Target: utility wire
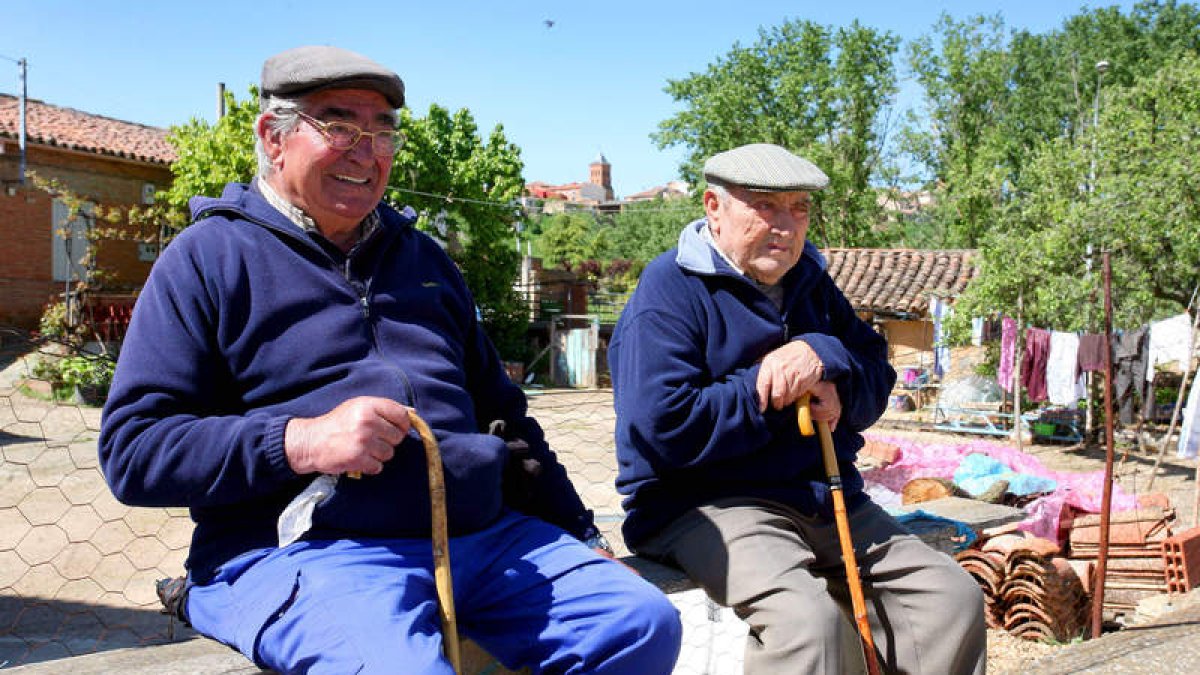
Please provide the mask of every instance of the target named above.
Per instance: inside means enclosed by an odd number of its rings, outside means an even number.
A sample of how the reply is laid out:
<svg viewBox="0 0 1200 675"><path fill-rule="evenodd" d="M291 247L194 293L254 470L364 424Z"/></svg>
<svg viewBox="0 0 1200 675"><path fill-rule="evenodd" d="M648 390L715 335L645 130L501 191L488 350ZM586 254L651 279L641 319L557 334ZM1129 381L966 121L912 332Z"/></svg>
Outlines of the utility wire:
<svg viewBox="0 0 1200 675"><path fill-rule="evenodd" d="M391 188L397 192L441 200L448 203L459 202L506 208L519 209L527 213L537 212L542 207L525 205L515 202L502 202L451 196L402 188ZM598 206L574 204L569 202L565 202L568 212L587 212L600 213L605 211ZM636 210L639 212L694 212L699 209L687 207L664 207L662 208L642 208ZM542 200L544 204L548 200ZM641 202L630 202L634 204Z"/></svg>

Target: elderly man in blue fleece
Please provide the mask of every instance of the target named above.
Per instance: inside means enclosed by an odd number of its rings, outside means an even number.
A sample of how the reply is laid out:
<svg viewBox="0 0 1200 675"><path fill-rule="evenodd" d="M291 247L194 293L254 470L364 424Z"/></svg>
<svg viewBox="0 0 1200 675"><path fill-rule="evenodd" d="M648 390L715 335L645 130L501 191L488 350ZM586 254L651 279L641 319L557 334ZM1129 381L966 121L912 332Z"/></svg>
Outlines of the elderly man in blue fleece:
<svg viewBox="0 0 1200 675"><path fill-rule="evenodd" d="M882 416L894 378L884 339L860 319L827 273L823 255L806 239L813 191L825 188L829 179L815 165L777 145L753 144L717 154L705 163L704 218L685 227L676 248L650 262L617 325L609 349L617 418L618 490L626 496L625 540L637 553L678 565L717 602L731 608L750 625L744 662L747 673L846 673L864 667L852 624L849 594L817 439L799 435L794 404L803 394L811 394L813 418L830 422L844 483L852 530L880 664L891 673L983 673L987 647L981 590L954 561L916 539L862 492L862 480L853 463L865 429Z"/></svg>
<svg viewBox="0 0 1200 675"><path fill-rule="evenodd" d="M422 445L411 427L410 410L426 420L439 440L445 467L452 572L459 627L507 666L549 673L669 673L677 656L681 632L678 613L658 590L597 550L605 545L576 493L477 322L472 298L454 264L432 239L414 229L415 212L381 203L397 146L396 111L404 102L404 84L394 72L358 54L333 47L301 47L272 56L262 68L261 113L255 124L260 174L251 184L229 184L220 199L196 198L192 203L194 222L163 251L137 303L103 418L99 457L109 485L121 501L140 506L188 506L195 523L183 616L200 632L232 646L262 666L284 673L450 673L442 653L431 551L429 488ZM291 503L295 518L277 530L281 515ZM360 480L335 479L351 471L363 474Z"/></svg>

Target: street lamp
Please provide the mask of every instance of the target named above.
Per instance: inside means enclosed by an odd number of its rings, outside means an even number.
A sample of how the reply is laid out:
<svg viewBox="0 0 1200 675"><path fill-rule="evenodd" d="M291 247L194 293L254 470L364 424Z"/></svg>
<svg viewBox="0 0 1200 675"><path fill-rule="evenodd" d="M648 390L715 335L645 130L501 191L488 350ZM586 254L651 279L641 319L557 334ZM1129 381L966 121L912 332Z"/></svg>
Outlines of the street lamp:
<svg viewBox="0 0 1200 675"><path fill-rule="evenodd" d="M1097 82L1094 95L1092 137L1088 190L1089 196L1096 191L1098 121L1100 92L1104 76L1111 64L1106 60L1100 60L1095 65L1097 76ZM1087 401L1085 411L1085 433L1090 435L1094 421L1092 407L1092 375L1090 371L1084 374ZM1090 284L1090 277L1092 266L1093 246L1090 240L1086 245L1085 269ZM1091 330L1091 302L1085 306L1085 322L1087 330Z"/></svg>
<svg viewBox="0 0 1200 675"><path fill-rule="evenodd" d="M1104 76L1111 64L1106 60L1100 60L1094 65L1097 72L1097 83L1094 95L1093 116L1093 124L1091 132L1092 141L1088 187L1088 193L1094 193L1097 176L1097 145L1098 125L1099 103L1100 93ZM1090 273L1092 262L1092 245L1090 241L1086 246L1086 270Z"/></svg>

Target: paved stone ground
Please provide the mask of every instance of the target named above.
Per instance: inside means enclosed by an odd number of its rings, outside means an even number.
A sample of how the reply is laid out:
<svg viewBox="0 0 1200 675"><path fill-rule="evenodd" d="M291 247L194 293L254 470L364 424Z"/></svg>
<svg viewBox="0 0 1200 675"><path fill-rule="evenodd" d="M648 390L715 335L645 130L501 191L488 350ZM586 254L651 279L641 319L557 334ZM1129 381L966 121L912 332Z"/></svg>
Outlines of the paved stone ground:
<svg viewBox="0 0 1200 675"><path fill-rule="evenodd" d="M166 619L159 614L152 581L181 573L192 526L183 509L133 509L119 504L110 496L97 467L95 446L100 414L99 409L51 403L24 395L17 386L28 370L18 356L0 349L0 667L31 673L74 672L79 674L130 671L127 665L149 657L140 647L165 644L169 639ZM603 390L533 392L529 403L590 508L621 554L625 552L619 533L621 509L613 485L611 392ZM1200 601L1161 618L1157 623L1109 634L1099 640L1061 647L1028 672L1151 672L1159 674L1195 672L1192 655L1200 633ZM689 660L676 672L739 673L744 625L718 612L714 623L700 594L683 611L686 616L699 615L699 622L685 631L685 657ZM217 661L246 665L224 648L206 641L191 641L153 649L179 654L182 671L162 665L158 673L226 671ZM1044 461L1065 456L1075 471L1085 468L1076 450L1039 446ZM1180 495L1189 487L1187 467L1171 464ZM64 658L103 652L67 662Z"/></svg>

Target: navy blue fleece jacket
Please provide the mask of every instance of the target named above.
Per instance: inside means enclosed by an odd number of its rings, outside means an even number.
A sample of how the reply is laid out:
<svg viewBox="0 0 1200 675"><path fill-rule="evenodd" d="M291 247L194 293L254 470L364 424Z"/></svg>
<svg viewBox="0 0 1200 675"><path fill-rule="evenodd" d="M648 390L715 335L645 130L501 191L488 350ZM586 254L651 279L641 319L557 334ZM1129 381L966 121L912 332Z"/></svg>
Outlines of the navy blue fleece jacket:
<svg viewBox="0 0 1200 675"><path fill-rule="evenodd" d="M824 363L824 379L835 383L844 410L833 435L848 503L855 505L865 498L853 460L864 443L860 433L882 415L896 374L887 361L886 341L860 319L826 272L824 258L808 241L800 260L784 277L782 312L751 281L731 267L701 235L707 221L699 220L684 228L677 247L648 264L615 329L609 348L616 412L617 489L625 496L624 540L633 548L692 507L726 497L771 499L810 514L832 516L817 437L800 437L794 407L760 414L755 384L763 356L791 340L807 341Z"/></svg>
<svg viewBox="0 0 1200 675"><path fill-rule="evenodd" d="M196 525L188 562L192 577L204 582L218 565L245 551L276 545L276 520L285 505L316 476L293 473L284 454L284 429L290 418L320 416L350 398L367 395L391 398L416 409L438 436L445 468L449 524L453 535L488 527L503 510L502 477L509 450L502 439L484 433L492 420L505 419L509 433L525 439L542 468L525 509L581 536L593 523L534 420L527 416L525 395L508 380L496 353L478 325L473 300L457 268L434 241L412 227L416 214L379 205L381 225L346 256L320 237L303 232L269 204L253 186L229 184L220 199L196 198L191 203L195 222L164 249L138 299L103 417L99 450L103 472L117 499L136 506L189 506ZM316 510L308 539L355 537L428 537L431 525L425 454L415 433L403 442L379 475L339 481L334 495Z"/></svg>

